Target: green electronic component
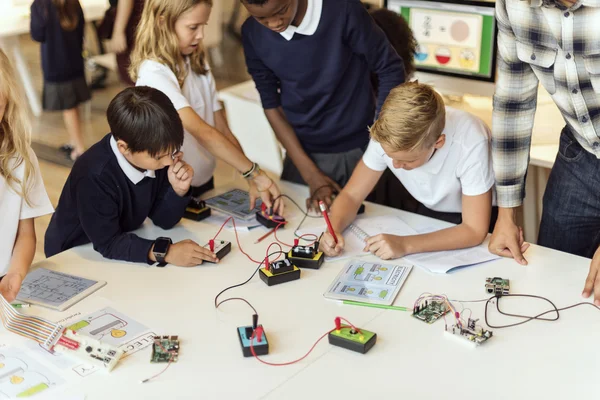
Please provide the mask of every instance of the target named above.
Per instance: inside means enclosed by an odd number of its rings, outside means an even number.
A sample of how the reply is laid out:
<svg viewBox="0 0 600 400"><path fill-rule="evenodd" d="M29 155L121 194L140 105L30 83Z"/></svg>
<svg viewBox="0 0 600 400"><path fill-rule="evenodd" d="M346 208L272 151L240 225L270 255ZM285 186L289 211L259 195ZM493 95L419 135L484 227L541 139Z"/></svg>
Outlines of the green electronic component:
<svg viewBox="0 0 600 400"><path fill-rule="evenodd" d="M178 358L180 345L179 343L178 336L174 335L170 336L155 336L153 345L152 349L151 362L156 363L177 362Z"/></svg>
<svg viewBox="0 0 600 400"><path fill-rule="evenodd" d="M340 329L331 331L328 336L329 342L330 344L341 347L364 354L370 350L375 345L377 337L375 333L361 329L358 331L350 327L343 327Z"/></svg>
<svg viewBox="0 0 600 400"><path fill-rule="evenodd" d="M510 290L510 283L509 279L505 279L498 277L492 278L486 278L485 287L488 293L493 294L498 296L501 295L508 295Z"/></svg>
<svg viewBox="0 0 600 400"><path fill-rule="evenodd" d="M414 308L412 316L416 318L429 324L431 324L449 312L449 308L445 301L433 300L430 302L426 302Z"/></svg>

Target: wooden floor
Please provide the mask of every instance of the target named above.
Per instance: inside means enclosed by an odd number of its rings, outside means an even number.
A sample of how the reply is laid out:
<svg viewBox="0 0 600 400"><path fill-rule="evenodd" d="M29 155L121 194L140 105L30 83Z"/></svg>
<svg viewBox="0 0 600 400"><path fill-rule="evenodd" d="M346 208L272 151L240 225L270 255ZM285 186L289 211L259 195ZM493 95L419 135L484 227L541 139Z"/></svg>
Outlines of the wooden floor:
<svg viewBox="0 0 600 400"><path fill-rule="evenodd" d="M106 89L93 91L91 102L81 107L85 143L88 148L109 132L105 114L108 105L112 99L123 87L118 81L116 73L110 72ZM224 65L212 68L217 84L217 90L249 79L246 69L241 45L227 33L220 48L224 61ZM33 125L33 142L56 148L68 142L68 135L64 127L61 112L45 112L38 118L34 118ZM71 168L56 164L40 158L40 166L45 185L52 203L55 207ZM39 45L24 35L20 39L24 54L40 96L43 86L39 53ZM51 216L45 216L36 219L37 248L34 262L44 259L43 248L44 236ZM226 165L218 163L215 179L217 183L230 178L233 171ZM92 76L94 71L88 71ZM43 156L38 152L38 157Z"/></svg>

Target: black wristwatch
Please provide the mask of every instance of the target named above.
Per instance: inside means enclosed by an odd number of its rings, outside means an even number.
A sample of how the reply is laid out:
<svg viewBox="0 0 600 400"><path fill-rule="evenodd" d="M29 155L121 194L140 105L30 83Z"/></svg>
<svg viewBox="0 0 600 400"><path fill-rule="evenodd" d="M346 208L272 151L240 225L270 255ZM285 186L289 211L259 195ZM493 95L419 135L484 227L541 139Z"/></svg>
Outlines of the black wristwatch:
<svg viewBox="0 0 600 400"><path fill-rule="evenodd" d="M157 266L159 267L163 267L168 264L165 260L167 253L172 242L171 238L164 237L160 237L155 240L153 250L153 254L155 258L158 263Z"/></svg>

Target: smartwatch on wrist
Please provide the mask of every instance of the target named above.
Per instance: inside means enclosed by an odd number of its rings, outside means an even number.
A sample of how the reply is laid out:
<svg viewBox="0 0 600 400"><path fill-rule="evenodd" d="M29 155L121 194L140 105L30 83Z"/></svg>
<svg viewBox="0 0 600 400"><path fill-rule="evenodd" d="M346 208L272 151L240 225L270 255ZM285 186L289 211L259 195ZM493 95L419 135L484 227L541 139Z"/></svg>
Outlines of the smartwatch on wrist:
<svg viewBox="0 0 600 400"><path fill-rule="evenodd" d="M165 260L165 258L172 242L171 238L164 237L160 237L155 240L153 250L153 254L155 258L158 263L157 267L163 267L168 264Z"/></svg>

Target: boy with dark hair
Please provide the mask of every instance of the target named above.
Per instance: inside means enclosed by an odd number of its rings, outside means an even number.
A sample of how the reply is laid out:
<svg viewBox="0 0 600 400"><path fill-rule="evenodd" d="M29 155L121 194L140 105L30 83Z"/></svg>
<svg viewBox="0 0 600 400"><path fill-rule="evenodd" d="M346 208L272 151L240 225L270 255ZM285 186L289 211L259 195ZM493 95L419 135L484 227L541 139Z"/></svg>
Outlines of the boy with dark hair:
<svg viewBox="0 0 600 400"><path fill-rule="evenodd" d="M346 184L369 142L368 126L373 123L375 116L391 89L405 81L402 61L359 0L241 0L252 16L242 26L242 35L247 65L259 91L265 113L277 137L287 151L281 178L289 181L309 184L313 207L320 200L331 203L333 194ZM370 72L377 74L379 86L376 100L372 90Z"/></svg>
<svg viewBox="0 0 600 400"><path fill-rule="evenodd" d="M130 232L139 228L148 216L157 226L168 230L179 222L190 200L189 191L194 172L182 159L183 155L179 150L183 142L183 127L178 114L168 97L158 90L147 87L127 88L117 95L108 106L107 117L111 132L82 155L75 164L68 178L45 236L45 252L48 257L77 246L91 242L96 250L107 258L152 264L157 261L163 265L167 263L182 266L192 266L201 264L203 260L217 261L215 254L189 240L173 244L169 238L159 238L155 241L141 238Z"/></svg>

